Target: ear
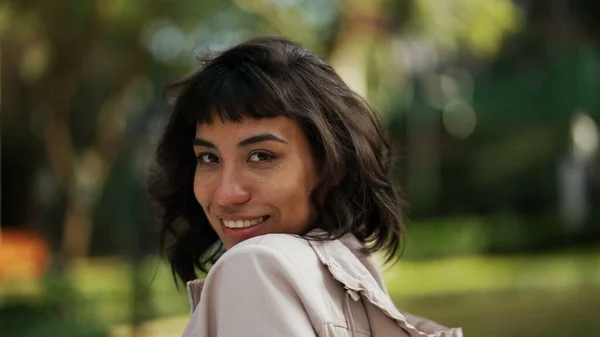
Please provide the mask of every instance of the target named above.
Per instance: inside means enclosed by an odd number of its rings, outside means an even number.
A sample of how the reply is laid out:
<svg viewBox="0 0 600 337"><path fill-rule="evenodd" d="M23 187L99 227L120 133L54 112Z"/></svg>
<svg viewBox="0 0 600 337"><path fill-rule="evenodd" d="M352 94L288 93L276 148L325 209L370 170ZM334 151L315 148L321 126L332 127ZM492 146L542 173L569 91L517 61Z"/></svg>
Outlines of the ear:
<svg viewBox="0 0 600 337"><path fill-rule="evenodd" d="M331 185L332 187L337 186L339 185L346 176L347 174L347 170L345 167L337 172L335 172L333 176L333 180Z"/></svg>
<svg viewBox="0 0 600 337"><path fill-rule="evenodd" d="M348 171L344 168L337 171L332 174L323 174L322 178L323 178L329 183L326 188L326 189L321 191L321 192L316 199L320 202L324 202L326 195L332 187L337 187L343 180L346 176Z"/></svg>

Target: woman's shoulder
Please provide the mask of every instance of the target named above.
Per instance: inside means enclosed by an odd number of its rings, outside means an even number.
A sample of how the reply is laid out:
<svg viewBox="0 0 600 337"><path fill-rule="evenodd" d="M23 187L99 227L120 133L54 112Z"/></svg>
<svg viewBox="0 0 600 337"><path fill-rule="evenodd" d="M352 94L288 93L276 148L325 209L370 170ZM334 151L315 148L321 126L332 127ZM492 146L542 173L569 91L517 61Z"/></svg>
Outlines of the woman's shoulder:
<svg viewBox="0 0 600 337"><path fill-rule="evenodd" d="M299 236L284 234L268 234L246 240L236 245L223 254L209 271L206 281L206 286L217 286L221 290L231 294L252 292L255 296L261 296L266 301L276 301L283 297L300 298L309 312L320 317L318 321L323 321L321 308L331 285L334 281L327 269L321 262L307 240Z"/></svg>
<svg viewBox="0 0 600 337"><path fill-rule="evenodd" d="M246 282L245 286L260 291L264 290L264 279L278 280L281 286L293 288L302 297L309 299L319 308L326 300L339 290L343 292L342 288L333 277L325 265L321 261L307 239L295 235L281 234L269 234L252 238L239 243L222 255L210 271L207 278L207 282L216 281L222 285L221 281L225 278L232 280L240 280L230 282Z"/></svg>
<svg viewBox="0 0 600 337"><path fill-rule="evenodd" d="M250 238L234 246L230 251L235 251L241 249L251 250L260 247L269 247L284 254L289 253L296 249L302 250L307 249L311 249L306 239L298 235L275 233L271 233Z"/></svg>
<svg viewBox="0 0 600 337"><path fill-rule="evenodd" d="M311 273L316 271L321 272L322 266L313 249L306 239L296 235L284 234L268 234L248 239L236 245L224 254L217 263L226 263L231 260L245 260L260 264L271 264L279 267L290 268L294 269L301 274L309 276Z"/></svg>

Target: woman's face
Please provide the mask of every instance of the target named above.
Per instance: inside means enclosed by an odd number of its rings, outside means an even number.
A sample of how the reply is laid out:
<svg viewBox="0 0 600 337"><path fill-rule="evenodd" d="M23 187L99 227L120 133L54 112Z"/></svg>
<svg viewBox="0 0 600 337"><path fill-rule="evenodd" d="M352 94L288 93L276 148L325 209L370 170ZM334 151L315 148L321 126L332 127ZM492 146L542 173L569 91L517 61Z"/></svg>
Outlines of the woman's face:
<svg viewBox="0 0 600 337"><path fill-rule="evenodd" d="M198 124L193 146L197 159L197 165L194 182L194 193L197 200L202 207L211 225L227 249L251 237L269 233L279 233L298 234L304 231L314 218L314 210L310 203L310 194L317 180L317 174L315 164L308 141L302 130L296 122L283 116L274 118L254 119L244 119L240 122L222 122L218 116L214 116L212 124Z"/></svg>

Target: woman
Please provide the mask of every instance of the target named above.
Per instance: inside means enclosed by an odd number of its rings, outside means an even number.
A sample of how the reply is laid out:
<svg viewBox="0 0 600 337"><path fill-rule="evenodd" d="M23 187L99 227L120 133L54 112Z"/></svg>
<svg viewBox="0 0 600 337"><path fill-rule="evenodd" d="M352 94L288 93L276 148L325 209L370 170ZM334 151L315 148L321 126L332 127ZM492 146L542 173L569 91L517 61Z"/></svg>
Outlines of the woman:
<svg viewBox="0 0 600 337"><path fill-rule="evenodd" d="M156 165L150 185L150 193L161 209L162 237L173 272L187 284L193 313L183 336L462 336L460 329L448 329L426 320L400 313L390 300L380 274L368 255L382 249L390 260L397 254L403 233L401 205L390 179L390 150L379 120L370 107L342 81L335 71L320 58L297 44L281 38L259 38L235 46L214 57L208 57L199 71L169 87L176 92L172 114L157 150ZM196 268L208 274L205 280L197 279Z"/></svg>

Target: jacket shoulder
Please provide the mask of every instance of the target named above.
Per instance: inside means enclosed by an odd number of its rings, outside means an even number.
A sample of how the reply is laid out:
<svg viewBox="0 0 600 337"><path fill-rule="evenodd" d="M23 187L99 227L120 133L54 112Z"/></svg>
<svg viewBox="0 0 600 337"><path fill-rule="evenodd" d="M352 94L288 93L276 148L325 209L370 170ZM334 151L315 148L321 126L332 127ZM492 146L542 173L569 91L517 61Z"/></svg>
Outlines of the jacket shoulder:
<svg viewBox="0 0 600 337"><path fill-rule="evenodd" d="M304 278L289 261L271 245L263 244L245 244L236 246L225 253L210 270L204 284L199 302L186 329L184 336L275 336L279 335L290 336L310 336L315 329L320 329L325 323L318 305L313 299L312 289L303 282ZM292 320L296 324L290 325L288 320ZM232 319L236 323L231 325Z"/></svg>
<svg viewBox="0 0 600 337"><path fill-rule="evenodd" d="M238 244L228 251L223 257L229 254L233 254L237 251L248 257L257 254L265 255L265 250L271 259L283 259L290 263L300 274L304 276L303 279L310 280L315 274L319 274L325 271L315 252L307 240L299 236L286 234L267 234L261 236L253 237Z"/></svg>
<svg viewBox="0 0 600 337"><path fill-rule="evenodd" d="M334 278L327 267L322 261L316 251L312 241L295 235L281 234L269 234L246 240L230 250L232 254L237 250L238 259L246 258L250 261L254 255L264 255L260 258L267 264L273 264L286 269L285 274L291 277L295 276L293 280L289 280L299 292L298 294L308 312L319 317L318 321L322 323L319 335L328 335L348 334L348 328L344 305L347 294L343 284ZM361 302L353 302L349 304L352 308L356 329L358 335L368 335L368 321ZM336 240L331 241L320 241L319 245L325 247L336 244ZM275 273L279 275L281 271L271 269L270 273Z"/></svg>
<svg viewBox="0 0 600 337"><path fill-rule="evenodd" d="M279 234L275 233L273 234L267 234L250 238L234 246L231 251L245 247L244 249L251 249L251 247L263 247L267 246L283 253L298 249L310 249L310 246L307 240L297 235L285 234Z"/></svg>

